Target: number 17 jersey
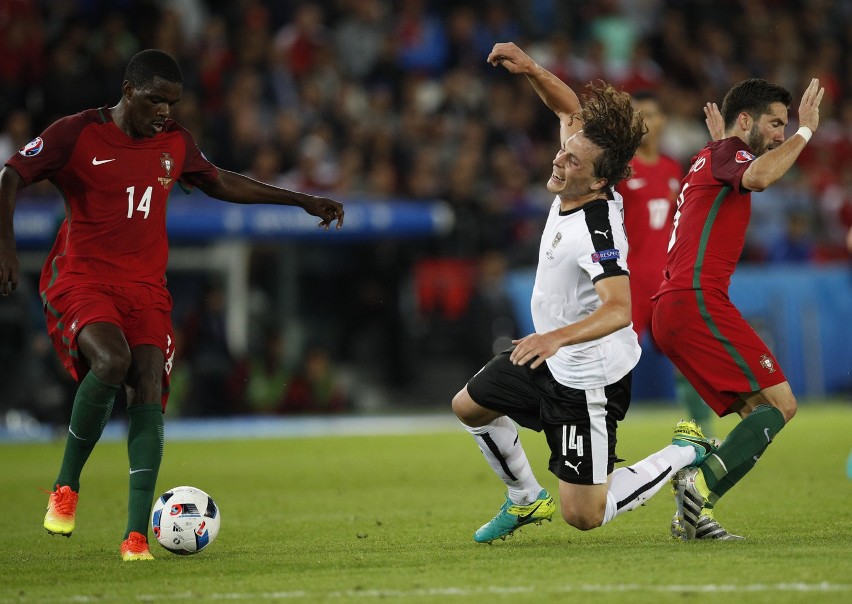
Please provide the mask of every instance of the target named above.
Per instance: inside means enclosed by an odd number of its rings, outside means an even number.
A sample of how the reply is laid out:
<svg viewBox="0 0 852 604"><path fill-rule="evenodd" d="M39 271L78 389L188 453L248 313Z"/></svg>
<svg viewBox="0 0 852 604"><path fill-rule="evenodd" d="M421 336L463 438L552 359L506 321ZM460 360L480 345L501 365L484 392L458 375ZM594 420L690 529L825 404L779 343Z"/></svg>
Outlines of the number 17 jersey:
<svg viewBox="0 0 852 604"><path fill-rule="evenodd" d="M49 285L59 288L76 284L93 283L164 285L168 253L166 214L168 198L176 182L189 187L215 180L218 174L216 167L203 156L188 131L172 120L167 121L162 132L150 138L132 138L119 129L112 119L108 107L84 111L58 120L6 162L19 173L26 185L47 178L57 187L65 201L66 215L42 272L41 291Z"/></svg>

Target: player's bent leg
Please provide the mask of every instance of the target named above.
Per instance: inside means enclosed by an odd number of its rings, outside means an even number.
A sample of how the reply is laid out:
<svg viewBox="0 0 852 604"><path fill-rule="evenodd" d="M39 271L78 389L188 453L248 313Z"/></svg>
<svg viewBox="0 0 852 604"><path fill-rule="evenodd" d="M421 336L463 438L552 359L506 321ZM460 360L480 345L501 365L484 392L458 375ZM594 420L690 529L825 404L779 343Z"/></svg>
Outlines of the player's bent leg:
<svg viewBox="0 0 852 604"><path fill-rule="evenodd" d="M455 395L452 401L452 407L453 411L457 417L465 426L472 427L476 427L483 426L502 416L503 414L486 408L480 405L473 400L468 392L467 385Z"/></svg>
<svg viewBox="0 0 852 604"><path fill-rule="evenodd" d="M129 362L129 353L126 342L119 328L112 323L98 322L85 325L79 331L76 342L81 354L90 365L90 369L81 380L74 400L65 448L59 473L54 483L43 525L48 533L70 536L75 527L75 515L82 470L97 443L112 412L114 397L126 373Z"/></svg>
<svg viewBox="0 0 852 604"><path fill-rule="evenodd" d="M545 519L550 520L555 510L555 504L550 495L537 481L521 444L516 425L511 419L497 412L485 408L475 403L465 388L453 398L453 408L466 429L474 438L480 450L490 467L507 486L508 491L505 503L494 517L474 533L474 541L489 543L498 538L504 539L518 528L531 523L539 523Z"/></svg>
<svg viewBox="0 0 852 604"><path fill-rule="evenodd" d="M569 483L560 479L559 486L559 493L561 514L566 523L580 530L587 531L603 525L607 502L607 497L609 482L595 485L583 485Z"/></svg>
<svg viewBox="0 0 852 604"><path fill-rule="evenodd" d="M743 419L731 432L720 447L700 466L700 471L691 477L686 475L677 478L673 481L679 510L683 510L683 531L680 538L731 539L742 538L729 533L719 525L714 516L714 506L727 492L748 474L778 433L795 414L798 406L787 381L756 392L740 395L739 402L734 408ZM698 510L699 497L705 499Z"/></svg>
<svg viewBox="0 0 852 604"><path fill-rule="evenodd" d="M785 424L789 422L795 415L797 411L797 402L795 397L788 382L784 382L768 387L756 392L740 395L740 399L743 403L737 410L743 419L761 405L770 405L779 410L784 418Z"/></svg>
<svg viewBox="0 0 852 604"><path fill-rule="evenodd" d="M708 487L715 495L713 503L728 489L720 489L719 483L729 475L738 476L739 481L748 471L743 472L741 466L751 468L764 451L786 424L784 413L779 408L767 403L762 396L752 396L742 400L748 405L758 404L747 412L748 406L739 411L743 418L728 435L723 442L699 467ZM787 405L786 410L792 409Z"/></svg>
<svg viewBox="0 0 852 604"><path fill-rule="evenodd" d="M103 322L96 322L84 326L80 331L76 341L80 351L85 358L91 371L102 381L109 384L121 384L125 381L131 362L130 350L124 335L119 327L113 323Z"/></svg>

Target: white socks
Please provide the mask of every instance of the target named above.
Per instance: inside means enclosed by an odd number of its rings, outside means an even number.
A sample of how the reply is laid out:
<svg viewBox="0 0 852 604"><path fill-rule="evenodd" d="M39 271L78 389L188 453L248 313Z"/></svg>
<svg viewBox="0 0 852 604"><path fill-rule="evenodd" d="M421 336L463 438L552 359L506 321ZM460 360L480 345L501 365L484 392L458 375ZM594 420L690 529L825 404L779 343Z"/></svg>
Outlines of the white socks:
<svg viewBox="0 0 852 604"><path fill-rule="evenodd" d="M491 467L507 486L510 500L515 504L528 505L536 500L542 488L536 479L519 440L517 428L512 420L503 416L486 425L479 427L464 426L467 431L473 435L480 449Z"/></svg>
<svg viewBox="0 0 852 604"><path fill-rule="evenodd" d="M642 505L668 483L674 473L694 461L696 453L692 447L670 445L630 466L620 468L614 471L608 490L603 525L620 514L634 509ZM536 500L542 488L536 479L519 440L518 430L513 420L503 416L482 427L470 427L465 425L465 429L472 434L489 465L508 487L509 497L515 504L528 505Z"/></svg>
<svg viewBox="0 0 852 604"><path fill-rule="evenodd" d="M669 480L675 472L693 462L696 454L694 448L669 445L663 449L630 466L617 469L613 473L608 491L603 525L622 513L633 510L641 505L659 491Z"/></svg>

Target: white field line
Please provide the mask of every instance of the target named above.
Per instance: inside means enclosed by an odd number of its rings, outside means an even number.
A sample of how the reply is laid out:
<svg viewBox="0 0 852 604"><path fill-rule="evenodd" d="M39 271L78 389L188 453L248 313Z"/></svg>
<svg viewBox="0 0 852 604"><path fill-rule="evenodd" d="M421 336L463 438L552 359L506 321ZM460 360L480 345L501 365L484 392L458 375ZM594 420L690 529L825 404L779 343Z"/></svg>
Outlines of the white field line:
<svg viewBox="0 0 852 604"><path fill-rule="evenodd" d="M308 592L304 591L210 593L188 592L181 593L141 594L134 599L138 602L156 602L194 600L253 601L262 600L339 599L380 598L467 597L493 595L533 594L624 593L636 592L643 593L700 593L705 594L779 592L804 593L823 593L852 592L852 584L839 584L826 582L812 583L789 583L763 584L649 585L632 583L628 584L582 584L545 587L523 586L461 587L438 587L406 590L374 589ZM79 603L102 602L110 600L109 596L91 596L77 595L55 600ZM15 602L27 602L25 597Z"/></svg>

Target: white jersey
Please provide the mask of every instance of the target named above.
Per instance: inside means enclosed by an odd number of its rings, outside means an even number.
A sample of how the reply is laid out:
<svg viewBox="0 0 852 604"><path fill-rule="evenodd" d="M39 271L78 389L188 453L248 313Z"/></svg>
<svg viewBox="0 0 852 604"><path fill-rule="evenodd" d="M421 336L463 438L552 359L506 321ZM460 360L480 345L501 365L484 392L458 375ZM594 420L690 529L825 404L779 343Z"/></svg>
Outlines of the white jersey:
<svg viewBox="0 0 852 604"><path fill-rule="evenodd" d="M531 310L536 333L544 333L581 321L602 304L594 285L600 279L620 275L629 275L627 264L628 245L623 223L621 195L614 193L615 199L592 201L579 208L565 212L560 211L560 201L557 197L551 207L541 240L536 277L531 300ZM636 334L630 325L596 340L562 347L546 362L555 379L563 385L582 390L606 386L619 380L636 366L641 353Z"/></svg>

